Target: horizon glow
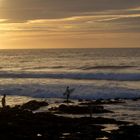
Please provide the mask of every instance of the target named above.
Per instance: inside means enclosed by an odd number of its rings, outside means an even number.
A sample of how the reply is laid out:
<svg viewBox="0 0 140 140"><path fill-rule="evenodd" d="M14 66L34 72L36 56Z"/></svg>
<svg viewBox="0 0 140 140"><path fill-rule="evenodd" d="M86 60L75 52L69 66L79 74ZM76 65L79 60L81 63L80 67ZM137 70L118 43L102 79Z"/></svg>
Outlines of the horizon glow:
<svg viewBox="0 0 140 140"><path fill-rule="evenodd" d="M83 0L70 0L72 1L64 0L60 0L59 2L55 0L48 0L44 1L36 0L25 0L23 3L23 0L13 0L11 1L6 0L2 1L1 0L0 9L0 49L7 49L42 48L132 48L136 48L140 47L140 2L136 0L103 0L87 0L86 2Z"/></svg>

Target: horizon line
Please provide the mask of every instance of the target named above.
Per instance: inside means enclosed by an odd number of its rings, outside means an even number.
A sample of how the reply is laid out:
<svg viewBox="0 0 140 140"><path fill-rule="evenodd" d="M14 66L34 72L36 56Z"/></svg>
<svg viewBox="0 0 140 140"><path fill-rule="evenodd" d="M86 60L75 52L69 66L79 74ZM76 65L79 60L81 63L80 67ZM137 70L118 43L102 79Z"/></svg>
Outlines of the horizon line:
<svg viewBox="0 0 140 140"><path fill-rule="evenodd" d="M99 48L93 47L95 48L91 47L86 48L82 47L81 48L77 47L79 48L3 48L5 49L1 48L0 49L1 50L40 50L53 49L140 49L140 47L107 47Z"/></svg>

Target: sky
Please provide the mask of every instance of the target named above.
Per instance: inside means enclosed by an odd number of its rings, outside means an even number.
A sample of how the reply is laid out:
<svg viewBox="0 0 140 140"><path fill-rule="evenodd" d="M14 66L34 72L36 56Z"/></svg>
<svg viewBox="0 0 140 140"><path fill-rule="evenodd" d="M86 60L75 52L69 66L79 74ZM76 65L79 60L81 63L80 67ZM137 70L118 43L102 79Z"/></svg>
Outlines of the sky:
<svg viewBox="0 0 140 140"><path fill-rule="evenodd" d="M128 47L133 48L140 47L140 0L0 0L0 49L12 49L45 48L124 48Z"/></svg>

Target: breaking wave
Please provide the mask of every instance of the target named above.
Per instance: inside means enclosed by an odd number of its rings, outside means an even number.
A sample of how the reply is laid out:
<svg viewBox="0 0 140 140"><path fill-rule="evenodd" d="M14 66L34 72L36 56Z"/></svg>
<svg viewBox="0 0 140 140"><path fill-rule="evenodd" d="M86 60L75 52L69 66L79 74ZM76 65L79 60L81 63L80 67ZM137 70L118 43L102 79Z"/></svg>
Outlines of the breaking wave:
<svg viewBox="0 0 140 140"><path fill-rule="evenodd" d="M77 85L73 85L72 88L75 88L75 91L72 93L71 98L74 99L100 99L121 98L133 99L134 98L140 98L140 89L133 89L118 87L107 87L105 88L101 86L101 87L90 85L91 86L81 85L82 86ZM15 96L22 96L38 98L64 98L63 94L65 91L66 86L64 85L60 85L59 83L55 85L48 85L50 84L44 85L39 85L34 84L30 85L30 84L13 85L9 86L9 85L2 88L1 87L0 94L1 95L5 94L4 93L8 95Z"/></svg>
<svg viewBox="0 0 140 140"><path fill-rule="evenodd" d="M124 81L140 81L140 73L0 73L0 78L42 78L59 79L73 79L90 80L107 80Z"/></svg>

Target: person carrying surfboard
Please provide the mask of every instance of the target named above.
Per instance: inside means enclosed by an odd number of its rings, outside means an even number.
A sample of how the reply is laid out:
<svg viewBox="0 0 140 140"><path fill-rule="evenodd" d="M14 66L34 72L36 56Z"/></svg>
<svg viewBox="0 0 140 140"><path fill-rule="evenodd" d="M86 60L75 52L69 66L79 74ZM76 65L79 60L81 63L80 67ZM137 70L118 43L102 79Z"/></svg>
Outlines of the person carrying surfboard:
<svg viewBox="0 0 140 140"><path fill-rule="evenodd" d="M66 96L66 102L69 103L69 99L70 95L74 90L75 89L70 89L68 85L66 88L66 89L65 93L62 95Z"/></svg>

